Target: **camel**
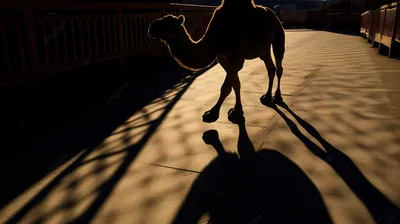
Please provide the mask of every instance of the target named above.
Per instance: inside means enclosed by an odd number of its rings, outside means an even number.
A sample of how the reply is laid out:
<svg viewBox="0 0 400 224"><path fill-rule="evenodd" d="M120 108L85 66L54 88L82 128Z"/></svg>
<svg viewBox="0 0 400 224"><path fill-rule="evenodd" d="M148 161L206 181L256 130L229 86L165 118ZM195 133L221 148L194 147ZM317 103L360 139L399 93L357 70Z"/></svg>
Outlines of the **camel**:
<svg viewBox="0 0 400 224"><path fill-rule="evenodd" d="M221 106L226 98L231 92L233 87L236 98L235 106L228 111L228 119L235 124L244 114L241 99L240 90L241 86L238 73L243 67L245 60L249 60L260 58L265 64L269 78L268 90L260 99L261 103L267 106L283 102L280 87L280 83L283 72L282 62L285 50L285 33L281 22L271 9L263 6L255 5L254 0L223 0L220 6L215 9L213 15L203 36L200 40L194 41L188 33L185 27L185 17L182 15L178 16L168 15L152 21L148 29L149 38L161 40L167 47L171 55L178 64L184 68L194 71L197 71L208 67L217 59L220 64L226 72L226 76L220 90L219 99L212 108L203 114L203 122L211 123L218 120ZM274 97L272 97L272 90L275 73L278 79L278 82ZM271 56L271 44L275 59L275 65Z"/></svg>

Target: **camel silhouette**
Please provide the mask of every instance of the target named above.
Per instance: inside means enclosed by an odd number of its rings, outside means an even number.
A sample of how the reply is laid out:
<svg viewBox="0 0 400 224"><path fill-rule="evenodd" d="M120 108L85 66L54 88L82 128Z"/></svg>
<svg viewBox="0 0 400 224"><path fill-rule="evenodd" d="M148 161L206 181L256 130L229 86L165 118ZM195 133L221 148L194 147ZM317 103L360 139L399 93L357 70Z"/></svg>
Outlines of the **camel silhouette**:
<svg viewBox="0 0 400 224"><path fill-rule="evenodd" d="M234 107L228 113L229 120L234 123L244 115L241 101L240 90L241 85L239 80L238 73L243 67L245 60L250 60L258 58L263 60L267 69L269 78L269 83L267 93L260 98L261 103L265 105L270 105L273 103L280 103L283 101L280 88L280 83L283 72L282 62L285 50L285 35L283 27L280 21L273 11L267 7L256 5L253 0L223 0L220 6L216 8L208 25L206 32L200 40L196 41L192 39L184 25L186 18L182 15L178 16L168 15L153 21L148 28L148 35L154 39L160 39L167 47L171 55L179 65L187 69L195 71L208 67L217 59L226 72L226 77L221 87L219 99L213 107L204 113L203 118L204 122L212 123L218 120L221 106L226 98L231 92L233 87L236 97L236 102ZM278 80L278 85L274 97L272 97L272 88L276 72ZM275 60L275 65L271 56L271 44Z"/></svg>

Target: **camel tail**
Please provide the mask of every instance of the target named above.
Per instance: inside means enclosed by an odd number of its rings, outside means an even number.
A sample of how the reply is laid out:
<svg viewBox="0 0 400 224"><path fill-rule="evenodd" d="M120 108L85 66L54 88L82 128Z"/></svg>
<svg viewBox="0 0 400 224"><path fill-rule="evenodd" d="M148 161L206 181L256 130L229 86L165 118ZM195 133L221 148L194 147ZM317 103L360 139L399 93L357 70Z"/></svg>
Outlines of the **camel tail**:
<svg viewBox="0 0 400 224"><path fill-rule="evenodd" d="M273 51L275 59L275 60L278 59L282 60L284 56L285 50L285 36L284 29L281 23L278 21L279 23L276 28L274 37L272 43Z"/></svg>

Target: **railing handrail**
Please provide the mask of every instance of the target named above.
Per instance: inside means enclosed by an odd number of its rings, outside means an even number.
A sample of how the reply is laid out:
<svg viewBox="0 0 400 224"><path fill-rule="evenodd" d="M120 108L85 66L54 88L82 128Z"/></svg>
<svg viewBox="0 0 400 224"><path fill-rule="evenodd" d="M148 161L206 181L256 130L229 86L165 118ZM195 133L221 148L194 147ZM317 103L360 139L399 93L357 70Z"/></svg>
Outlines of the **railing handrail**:
<svg viewBox="0 0 400 224"><path fill-rule="evenodd" d="M393 3L386 4L375 10L380 10L390 8L396 7L398 3L399 2L391 2Z"/></svg>
<svg viewBox="0 0 400 224"><path fill-rule="evenodd" d="M197 4L191 4L173 3L169 3L169 7L172 8L178 8L184 10L210 10L214 11L218 6L203 5Z"/></svg>
<svg viewBox="0 0 400 224"><path fill-rule="evenodd" d="M366 15L364 14L376 12L386 9L393 8L397 7L397 4L400 4L400 0L399 2L394 2L387 4L383 5L380 7L376 9L372 10L365 11L365 12L360 15L362 16Z"/></svg>
<svg viewBox="0 0 400 224"><path fill-rule="evenodd" d="M365 11L365 12L360 15L363 16L374 11L375 10L367 10L369 11Z"/></svg>
<svg viewBox="0 0 400 224"><path fill-rule="evenodd" d="M43 4L43 2L39 2L42 4L32 3L24 3L20 4L10 3L1 3L0 6L1 9L10 10L25 10L27 9L36 11L39 10L114 10L118 9L131 10L135 10L169 9L183 10L204 11L212 11L216 9L216 6L212 6L191 4L171 3L102 3L88 2L72 3L68 2L54 3Z"/></svg>

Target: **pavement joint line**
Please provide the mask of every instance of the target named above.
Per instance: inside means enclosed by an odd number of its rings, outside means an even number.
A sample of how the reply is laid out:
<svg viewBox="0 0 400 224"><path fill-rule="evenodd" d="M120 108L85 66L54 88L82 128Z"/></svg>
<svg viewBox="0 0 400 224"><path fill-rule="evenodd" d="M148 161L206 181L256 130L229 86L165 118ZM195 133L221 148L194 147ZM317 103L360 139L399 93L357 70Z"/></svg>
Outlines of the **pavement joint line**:
<svg viewBox="0 0 400 224"><path fill-rule="evenodd" d="M164 168L177 170L186 172L190 172L200 174L203 172L192 170L180 168L169 166L157 164L152 163L140 162L138 160L138 163L150 165L159 167Z"/></svg>
<svg viewBox="0 0 400 224"><path fill-rule="evenodd" d="M265 128L266 128L266 126L258 125L250 124L246 124L246 126L250 127ZM222 121L218 121L215 123L226 124L236 125L238 124L230 123L232 122Z"/></svg>
<svg viewBox="0 0 400 224"><path fill-rule="evenodd" d="M265 67L265 65L261 65L257 67L254 70L248 74L244 76L242 80L240 80L242 83L248 80L248 78L249 80L251 76L256 74L257 73L262 72L259 70L263 70L267 69ZM265 75L267 75L266 73Z"/></svg>
<svg viewBox="0 0 400 224"><path fill-rule="evenodd" d="M261 92L251 91L241 91L243 92L250 93L261 94L261 96L260 97L265 94L265 92ZM283 93L280 95L285 96L293 96L293 94L285 94Z"/></svg>
<svg viewBox="0 0 400 224"><path fill-rule="evenodd" d="M183 97L181 100L184 101L189 101L201 103L205 103L203 104L206 105L209 103L209 100L199 100L191 99Z"/></svg>
<svg viewBox="0 0 400 224"><path fill-rule="evenodd" d="M243 106L248 107L263 108L265 108L265 106L263 106L260 102L260 105L256 105L242 104ZM226 102L228 103L224 103L224 105L229 105L233 106L236 104L234 103L230 103ZM263 95L262 93L260 97Z"/></svg>
<svg viewBox="0 0 400 224"><path fill-rule="evenodd" d="M261 96L265 94L265 92L261 92L260 90L260 92L254 91L249 91L241 90L241 92L249 93L260 94L261 94Z"/></svg>
<svg viewBox="0 0 400 224"><path fill-rule="evenodd" d="M260 149L264 144L265 139L267 139L270 134L282 118L278 113L275 113L272 118L269 119L266 126L266 130L264 133L260 133L259 135L254 142L255 147L256 149ZM321 70L322 66L318 65L316 69L309 75L307 77L303 82L301 86L298 87L289 101L287 101L287 105L290 106L294 103L296 99L309 84L312 79Z"/></svg>

